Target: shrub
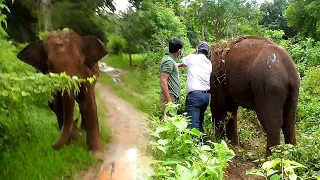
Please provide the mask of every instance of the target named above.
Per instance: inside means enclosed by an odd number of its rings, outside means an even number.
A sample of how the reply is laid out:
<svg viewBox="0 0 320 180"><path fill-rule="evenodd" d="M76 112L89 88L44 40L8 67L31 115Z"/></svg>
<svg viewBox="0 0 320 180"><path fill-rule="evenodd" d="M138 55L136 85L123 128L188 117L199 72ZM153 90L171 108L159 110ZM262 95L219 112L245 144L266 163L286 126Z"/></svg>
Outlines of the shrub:
<svg viewBox="0 0 320 180"><path fill-rule="evenodd" d="M305 76L305 73L308 68L320 65L320 42L316 42L311 38L305 38L307 39L303 39L298 42L294 42L294 39L290 39L285 41L283 41L279 44L282 46L286 49L291 56L294 61L297 65L297 68L301 77Z"/></svg>
<svg viewBox="0 0 320 180"><path fill-rule="evenodd" d="M153 153L158 162L154 164L155 171L154 178L157 179L209 179L223 179L224 175L224 169L228 166L228 161L232 159L235 155L233 151L229 149L224 141L220 143L214 143L210 141L205 142L203 145L195 145L195 141L198 141L201 136L200 132L194 128L191 130L187 128L189 121L184 115L177 115L177 105L171 104L166 108L165 112L169 112L172 117L165 116L163 120L155 119L152 122L151 129L149 134L153 137L150 145Z"/></svg>
<svg viewBox="0 0 320 180"><path fill-rule="evenodd" d="M113 53L117 54L122 53L126 50L127 46L127 43L125 39L120 35L111 35L108 39L108 46L109 50L113 51Z"/></svg>
<svg viewBox="0 0 320 180"><path fill-rule="evenodd" d="M294 161L287 160L278 158L275 159L264 163L263 164L261 168L262 169L256 170L258 169L253 169L249 171L247 171L247 174L253 174L264 177L266 179L270 178L272 180L288 179L293 180L297 179L298 176L296 174L294 170L297 168L306 168L303 165Z"/></svg>

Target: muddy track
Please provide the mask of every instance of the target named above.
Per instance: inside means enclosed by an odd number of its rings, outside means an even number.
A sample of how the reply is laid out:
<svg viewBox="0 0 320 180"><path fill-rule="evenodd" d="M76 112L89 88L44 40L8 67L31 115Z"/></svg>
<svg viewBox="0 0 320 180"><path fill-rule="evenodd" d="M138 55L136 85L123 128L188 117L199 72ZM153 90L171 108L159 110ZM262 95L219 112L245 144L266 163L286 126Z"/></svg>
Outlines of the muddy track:
<svg viewBox="0 0 320 180"><path fill-rule="evenodd" d="M148 174L150 174L151 170L148 166L148 162L150 162L150 158L144 155L140 147L144 147L147 142L145 137L139 132L146 132L142 129L146 128L146 124L144 123L147 119L144 114L136 109L129 103L115 95L111 88L112 87L107 87L97 82L96 90L100 95L106 109L107 115L105 122L112 132L113 139L108 145L108 150L103 156L103 163L97 167L91 169L84 173L83 180L130 180L143 179L141 172L147 173L146 172L150 171Z"/></svg>

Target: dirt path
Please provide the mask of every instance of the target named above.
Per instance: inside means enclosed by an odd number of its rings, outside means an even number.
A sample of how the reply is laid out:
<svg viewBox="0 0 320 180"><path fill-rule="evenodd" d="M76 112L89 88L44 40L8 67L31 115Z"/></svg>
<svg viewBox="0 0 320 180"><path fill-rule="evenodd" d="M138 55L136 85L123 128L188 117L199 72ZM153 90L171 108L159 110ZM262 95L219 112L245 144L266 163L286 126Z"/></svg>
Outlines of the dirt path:
<svg viewBox="0 0 320 180"><path fill-rule="evenodd" d="M246 175L246 171L251 169L254 167L256 168L254 164L251 162L244 160L243 159L239 157L236 157L232 159L232 162L230 162L228 167L225 172L225 179L228 180L249 180L247 179L254 180L263 180L264 178L252 175Z"/></svg>
<svg viewBox="0 0 320 180"><path fill-rule="evenodd" d="M142 122L147 120L146 116L124 100L115 95L111 88L98 83L96 86L96 91L98 91L104 103L107 112L106 123L111 130L113 135L113 140L108 146L108 151L103 155L104 157L103 163L97 169L91 169L84 174L83 179L86 180L128 180L145 179L146 174L151 174L152 172L148 165L151 159L144 155L141 149L147 142L145 137L140 132L145 132L146 124Z"/></svg>

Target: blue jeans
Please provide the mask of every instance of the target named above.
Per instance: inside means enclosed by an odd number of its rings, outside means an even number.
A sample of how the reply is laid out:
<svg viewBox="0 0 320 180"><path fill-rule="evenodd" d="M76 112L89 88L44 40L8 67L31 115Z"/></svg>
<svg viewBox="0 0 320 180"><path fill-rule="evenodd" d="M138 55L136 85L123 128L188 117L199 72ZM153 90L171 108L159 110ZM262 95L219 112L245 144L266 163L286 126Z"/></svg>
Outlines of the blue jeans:
<svg viewBox="0 0 320 180"><path fill-rule="evenodd" d="M192 94L188 94L186 100L186 111L189 117L190 116L191 116L192 124L188 125L190 129L195 128L201 132L203 133L204 131L203 124L204 118L204 114L206 110L209 103L210 95L209 93L193 92Z"/></svg>

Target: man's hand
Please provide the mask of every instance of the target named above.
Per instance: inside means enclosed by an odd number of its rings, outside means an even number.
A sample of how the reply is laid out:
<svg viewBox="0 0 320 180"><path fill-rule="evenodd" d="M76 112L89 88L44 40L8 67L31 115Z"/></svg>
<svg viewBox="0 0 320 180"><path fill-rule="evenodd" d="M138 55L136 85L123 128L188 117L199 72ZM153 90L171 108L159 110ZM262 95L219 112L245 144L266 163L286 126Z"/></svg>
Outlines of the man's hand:
<svg viewBox="0 0 320 180"><path fill-rule="evenodd" d="M178 63L178 67L180 68L186 66L182 63Z"/></svg>

